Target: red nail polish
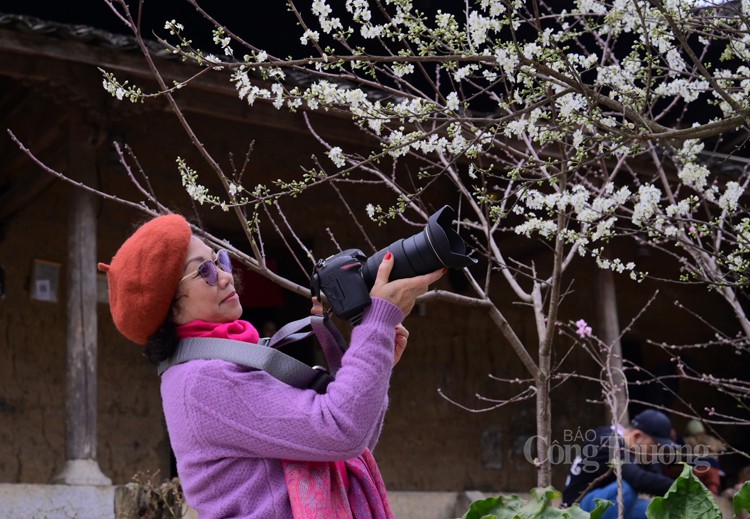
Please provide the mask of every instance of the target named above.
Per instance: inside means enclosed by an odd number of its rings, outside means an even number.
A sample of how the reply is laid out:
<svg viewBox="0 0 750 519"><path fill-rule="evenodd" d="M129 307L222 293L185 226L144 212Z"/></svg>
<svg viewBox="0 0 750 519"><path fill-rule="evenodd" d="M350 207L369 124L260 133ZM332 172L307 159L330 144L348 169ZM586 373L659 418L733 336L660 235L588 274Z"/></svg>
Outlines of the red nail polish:
<svg viewBox="0 0 750 519"><path fill-rule="evenodd" d="M386 260L390 260L392 257L392 253L389 251L388 251L385 256L384 259Z"/></svg>

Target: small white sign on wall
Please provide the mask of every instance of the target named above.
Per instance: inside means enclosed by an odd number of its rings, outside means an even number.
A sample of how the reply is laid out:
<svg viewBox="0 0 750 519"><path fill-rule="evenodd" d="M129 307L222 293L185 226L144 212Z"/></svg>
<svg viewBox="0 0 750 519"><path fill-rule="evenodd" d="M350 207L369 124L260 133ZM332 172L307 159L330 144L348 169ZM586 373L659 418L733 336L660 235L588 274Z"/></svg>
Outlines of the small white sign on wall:
<svg viewBox="0 0 750 519"><path fill-rule="evenodd" d="M33 263L33 268L31 286L31 298L38 301L57 302L58 300L59 281L61 265L58 263L35 259Z"/></svg>

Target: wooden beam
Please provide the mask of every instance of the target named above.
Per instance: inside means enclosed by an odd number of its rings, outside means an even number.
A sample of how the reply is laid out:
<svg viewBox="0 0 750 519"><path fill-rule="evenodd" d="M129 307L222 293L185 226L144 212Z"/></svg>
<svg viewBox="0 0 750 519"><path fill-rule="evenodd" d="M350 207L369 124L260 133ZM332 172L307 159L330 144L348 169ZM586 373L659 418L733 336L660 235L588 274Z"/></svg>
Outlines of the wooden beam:
<svg viewBox="0 0 750 519"><path fill-rule="evenodd" d="M157 89L152 75L143 58L137 51L117 49L47 36L0 29L0 75L37 81L48 81L54 78L59 85L74 85L80 91L78 95L91 102L92 98L109 99L101 84L102 79L98 68L116 73L119 78L128 80L151 92ZM214 71L196 79L175 95L182 110L222 120L233 120L264 127L277 128L298 133L308 133L301 112L293 113L275 109L269 101L258 100L252 108L239 99L236 89L230 82L228 73ZM324 138L354 144L366 144L371 139L363 133L355 130L349 115L333 111L307 111L318 122L316 126ZM192 78L201 68L172 58L157 56L154 61L167 84ZM123 101L120 107L125 111L132 109ZM258 79L257 84L262 87L271 86Z"/></svg>

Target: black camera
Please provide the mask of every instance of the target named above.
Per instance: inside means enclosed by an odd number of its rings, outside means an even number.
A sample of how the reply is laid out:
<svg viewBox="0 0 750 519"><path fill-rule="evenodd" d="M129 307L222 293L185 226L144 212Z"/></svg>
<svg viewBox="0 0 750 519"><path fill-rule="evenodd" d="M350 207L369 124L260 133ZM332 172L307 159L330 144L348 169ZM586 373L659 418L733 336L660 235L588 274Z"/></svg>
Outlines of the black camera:
<svg viewBox="0 0 750 519"><path fill-rule="evenodd" d="M455 214L451 206L445 206L430 217L423 231L408 238L398 240L367 258L360 249L348 249L317 262L311 281L312 294L320 298L321 291L326 296L334 314L355 324L361 319L362 311L372 302L369 293L375 281L379 265L388 250L394 255L394 267L389 279L394 280L425 274L443 267L459 270L478 261L466 255L466 248L463 239L450 227Z"/></svg>

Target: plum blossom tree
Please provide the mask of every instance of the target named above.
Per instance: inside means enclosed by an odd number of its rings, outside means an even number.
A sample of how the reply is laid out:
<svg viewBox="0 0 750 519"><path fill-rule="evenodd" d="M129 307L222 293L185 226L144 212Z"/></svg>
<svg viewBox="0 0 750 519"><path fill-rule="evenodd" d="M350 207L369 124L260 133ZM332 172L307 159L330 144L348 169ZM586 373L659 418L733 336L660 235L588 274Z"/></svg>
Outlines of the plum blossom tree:
<svg viewBox="0 0 750 519"><path fill-rule="evenodd" d="M556 374L551 352L561 327L580 340L591 339L593 329L585 322L561 323L558 316L564 293L563 274L578 257L591 257L604 272L627 275L637 282L649 276L634 256L618 255L610 245L626 239L664 252L674 259L675 282L704 284L723 297L743 333L716 338L744 350L750 339L750 321L742 301L750 264L750 219L744 195L750 180L745 142L750 114L750 2L678 0L581 0L566 2L503 0L474 0L441 3L438 9L418 9L416 0L286 1L300 27L300 53L284 58L247 40L195 0L186 0L213 25L213 50L194 47L189 29L178 20L165 21L161 44L209 74L224 74L237 90L238 103L268 103L284 111L334 111L344 113L373 144L367 155L324 140L310 121L309 129L328 150L293 181L248 185L229 176L205 147L198 147L210 171L221 180L225 192L209 193L194 167L180 158L177 168L188 195L197 202L235 212L252 248L247 265L300 294L307 290L275 275L265 267L259 221L269 217L279 201L307 190L363 183L391 202L350 208L351 215L384 223L395 218L418 225L427 221L430 197L450 191L458 225L467 236L483 268L464 271L471 291L466 296L437 290L424 297L439 298L485 310L533 379L537 419L538 484L550 484L551 468L546 446L551 436L550 391ZM116 98L140 103L155 95L165 96L192 142L200 143L172 93L187 84L167 84L140 33L138 22L143 2L103 0L132 31L161 90L150 95L104 70L104 87ZM530 310L536 325L537 344L532 348L522 342L493 297L493 288L499 285ZM613 352L612 413L617 422L625 412L624 380L617 350L621 331L616 322L600 339ZM531 262L507 253L500 241L510 235L538 243L550 253ZM748 388L735 384L736 395L745 403ZM301 261L315 260L299 243Z"/></svg>

